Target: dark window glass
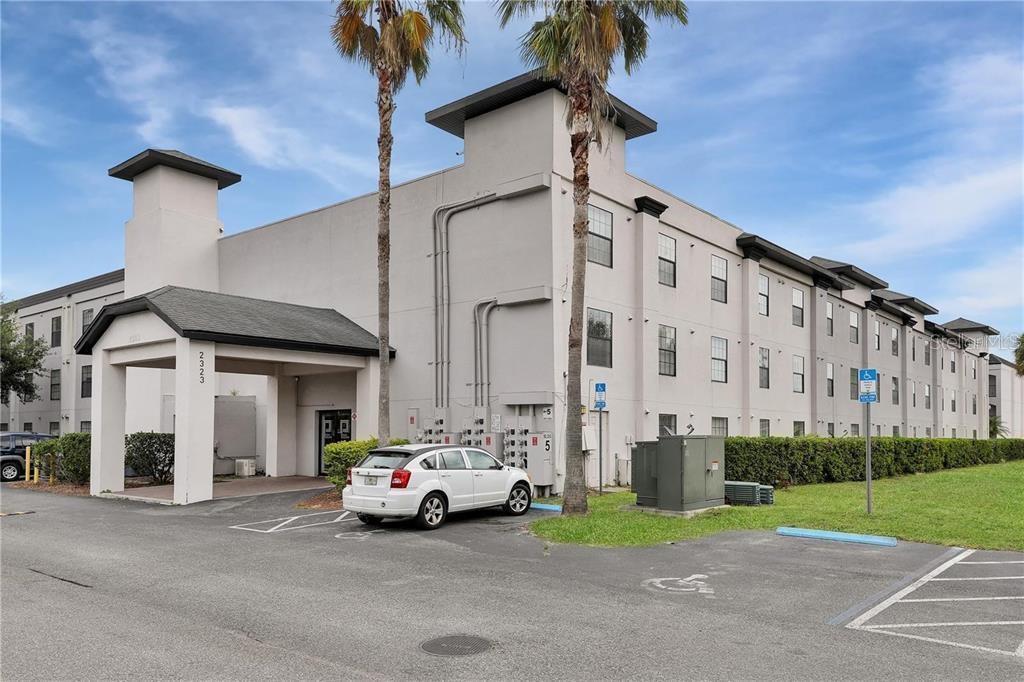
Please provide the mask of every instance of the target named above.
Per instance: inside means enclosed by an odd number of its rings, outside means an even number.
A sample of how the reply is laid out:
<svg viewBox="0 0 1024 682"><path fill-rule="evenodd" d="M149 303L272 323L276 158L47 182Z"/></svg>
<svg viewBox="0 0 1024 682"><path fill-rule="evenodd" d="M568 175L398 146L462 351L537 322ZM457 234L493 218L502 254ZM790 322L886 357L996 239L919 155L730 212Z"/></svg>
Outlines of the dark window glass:
<svg viewBox="0 0 1024 682"><path fill-rule="evenodd" d="M589 204L588 209L588 261L612 268L612 228L613 218L612 213Z"/></svg>
<svg viewBox="0 0 1024 682"><path fill-rule="evenodd" d="M658 234L658 269L659 283L667 286L676 287L676 240L663 234Z"/></svg>
<svg viewBox="0 0 1024 682"><path fill-rule="evenodd" d="M50 371L50 400L60 400L61 386L61 369L55 369Z"/></svg>
<svg viewBox="0 0 1024 682"><path fill-rule="evenodd" d="M728 379L728 342L725 338L711 337L711 380L714 382L726 383Z"/></svg>
<svg viewBox="0 0 1024 682"><path fill-rule="evenodd" d="M712 300L724 303L727 303L727 291L728 261L712 254L711 259L711 296Z"/></svg>
<svg viewBox="0 0 1024 682"><path fill-rule="evenodd" d="M82 329L83 333L87 330L93 319L94 312L92 308L82 310Z"/></svg>
<svg viewBox="0 0 1024 682"><path fill-rule="evenodd" d="M443 469L452 470L467 468L461 452L457 450L442 451L440 455Z"/></svg>
<svg viewBox="0 0 1024 682"><path fill-rule="evenodd" d="M57 347L61 346L62 332L62 321L60 316L51 318L51 347Z"/></svg>
<svg viewBox="0 0 1024 682"><path fill-rule="evenodd" d="M81 398L88 398L92 396L92 368L90 365L82 366L81 373Z"/></svg>
<svg viewBox="0 0 1024 682"><path fill-rule="evenodd" d="M768 348L760 347L758 353L759 388L766 389L770 388L770 351Z"/></svg>
<svg viewBox="0 0 1024 682"><path fill-rule="evenodd" d="M769 316L770 310L770 280L768 276L764 274L759 274L758 283L758 311L760 315Z"/></svg>
<svg viewBox="0 0 1024 682"><path fill-rule="evenodd" d="M770 419L759 419L759 435L765 437L770 436Z"/></svg>
<svg viewBox="0 0 1024 682"><path fill-rule="evenodd" d="M804 327L804 292L801 290L793 289L792 304L792 322L793 326Z"/></svg>
<svg viewBox="0 0 1024 682"><path fill-rule="evenodd" d="M593 366L612 367L612 314L609 312L588 308L587 331L587 364Z"/></svg>
<svg viewBox="0 0 1024 682"><path fill-rule="evenodd" d="M469 460L470 468L477 470L498 470L503 466L487 453L479 450L468 449L465 451Z"/></svg>
<svg viewBox="0 0 1024 682"><path fill-rule="evenodd" d="M666 436L676 435L677 431L677 416L674 414L658 414L659 430L659 435L668 435Z"/></svg>
<svg viewBox="0 0 1024 682"><path fill-rule="evenodd" d="M676 376L676 328L659 324L659 374L667 376Z"/></svg>

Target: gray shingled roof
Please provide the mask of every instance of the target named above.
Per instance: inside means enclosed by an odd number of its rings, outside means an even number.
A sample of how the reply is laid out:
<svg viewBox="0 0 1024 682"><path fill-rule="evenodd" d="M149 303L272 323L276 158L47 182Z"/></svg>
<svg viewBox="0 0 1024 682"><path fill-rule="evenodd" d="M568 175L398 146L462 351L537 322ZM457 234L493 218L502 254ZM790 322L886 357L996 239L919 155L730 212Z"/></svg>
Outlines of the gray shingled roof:
<svg viewBox="0 0 1024 682"><path fill-rule="evenodd" d="M27 296L4 304L5 309L19 310L40 303L62 298L77 293L98 287L124 281L124 268L74 282L49 290Z"/></svg>
<svg viewBox="0 0 1024 682"><path fill-rule="evenodd" d="M949 329L957 331L980 331L990 335L999 335L998 331L988 325L970 320L962 317L959 317L954 320L944 323L943 326Z"/></svg>
<svg viewBox="0 0 1024 682"><path fill-rule="evenodd" d="M378 355L378 338L333 309L312 307L174 286L166 286L154 291L105 306L76 345L76 352L87 355L114 318L122 315L148 310L159 316L178 334L187 338L243 345L369 356Z"/></svg>

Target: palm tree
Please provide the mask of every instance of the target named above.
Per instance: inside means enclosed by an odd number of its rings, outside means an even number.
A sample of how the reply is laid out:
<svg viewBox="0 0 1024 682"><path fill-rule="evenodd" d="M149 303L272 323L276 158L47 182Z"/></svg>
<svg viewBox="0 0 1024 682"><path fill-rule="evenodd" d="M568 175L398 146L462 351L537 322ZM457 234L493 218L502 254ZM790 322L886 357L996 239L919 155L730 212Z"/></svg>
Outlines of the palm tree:
<svg viewBox="0 0 1024 682"><path fill-rule="evenodd" d="M1009 435L1009 431L1000 417L994 414L989 416L989 438L994 439L1001 437L1006 437Z"/></svg>
<svg viewBox="0 0 1024 682"><path fill-rule="evenodd" d="M1020 333L1016 338L1014 352L1015 368L1018 374L1019 375L1024 376L1024 333Z"/></svg>
<svg viewBox="0 0 1024 682"><path fill-rule="evenodd" d="M582 445L582 418L576 406L582 404L581 376L589 194L589 156L591 143L602 144L601 130L614 111L606 88L614 63L621 55L627 75L646 58L649 37L647 19L652 18L686 25L688 7L679 0L499 0L496 7L502 28L516 17L528 18L540 11L544 17L534 23L521 38L521 57L531 67L537 69L542 77L558 81L568 96L567 124L570 130L570 152L573 163L573 201L572 292L568 344L566 411L566 476L563 494L563 514L579 514L588 512Z"/></svg>
<svg viewBox="0 0 1024 682"><path fill-rule="evenodd" d="M391 189L390 170L393 144L392 121L396 106L394 96L402 87L411 71L418 84L426 76L429 65L429 51L436 31L449 46L461 52L465 43L461 0L423 0L419 2L404 2L400 0L340 0L330 32L338 52L345 58L364 64L377 79L377 106L379 121L378 152L379 167L378 198L378 328L380 369L378 437L383 444L390 441L390 380L389 309L390 219Z"/></svg>

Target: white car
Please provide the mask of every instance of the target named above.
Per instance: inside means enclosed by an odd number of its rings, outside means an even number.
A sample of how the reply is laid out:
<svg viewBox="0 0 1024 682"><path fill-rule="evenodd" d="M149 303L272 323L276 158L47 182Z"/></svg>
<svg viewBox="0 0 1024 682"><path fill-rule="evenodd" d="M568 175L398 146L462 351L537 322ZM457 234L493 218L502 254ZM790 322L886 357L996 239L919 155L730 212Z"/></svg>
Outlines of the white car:
<svg viewBox="0 0 1024 682"><path fill-rule="evenodd" d="M477 448L445 445L412 444L375 449L348 472L346 485L342 495L345 510L354 511L361 521L368 524L380 523L384 518L415 518L422 529L435 529L444 522L449 512L500 506L511 515L523 515L530 509L532 485L525 471L504 465L485 451Z"/></svg>

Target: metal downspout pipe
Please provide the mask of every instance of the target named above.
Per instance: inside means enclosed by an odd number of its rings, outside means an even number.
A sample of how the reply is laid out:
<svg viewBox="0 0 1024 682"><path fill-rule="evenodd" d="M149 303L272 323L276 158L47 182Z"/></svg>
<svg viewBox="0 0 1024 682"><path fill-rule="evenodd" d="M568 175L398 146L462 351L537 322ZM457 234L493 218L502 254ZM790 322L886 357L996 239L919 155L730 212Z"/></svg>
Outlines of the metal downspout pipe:
<svg viewBox="0 0 1024 682"><path fill-rule="evenodd" d="M434 315L435 328L434 359L435 376L434 403L436 408L443 408L448 406L450 399L449 357L450 353L450 278L448 259L448 231L451 218L457 213L495 201L499 198L495 192L490 192L484 195L440 206L434 211L432 223L433 227Z"/></svg>

